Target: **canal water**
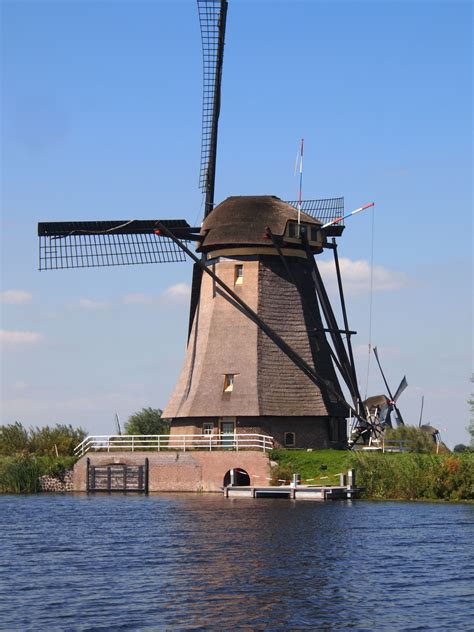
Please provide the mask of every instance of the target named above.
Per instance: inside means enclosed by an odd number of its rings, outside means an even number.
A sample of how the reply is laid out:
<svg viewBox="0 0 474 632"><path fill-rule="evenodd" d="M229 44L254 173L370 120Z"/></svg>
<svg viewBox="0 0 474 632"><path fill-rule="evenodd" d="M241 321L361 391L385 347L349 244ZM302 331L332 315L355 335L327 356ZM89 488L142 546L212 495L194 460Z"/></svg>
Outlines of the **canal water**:
<svg viewBox="0 0 474 632"><path fill-rule="evenodd" d="M166 495L144 497L115 495L0 496L0 630L285 630L474 630L474 506L415 503L376 503L367 501L322 503L281 500L224 499L219 495Z"/></svg>

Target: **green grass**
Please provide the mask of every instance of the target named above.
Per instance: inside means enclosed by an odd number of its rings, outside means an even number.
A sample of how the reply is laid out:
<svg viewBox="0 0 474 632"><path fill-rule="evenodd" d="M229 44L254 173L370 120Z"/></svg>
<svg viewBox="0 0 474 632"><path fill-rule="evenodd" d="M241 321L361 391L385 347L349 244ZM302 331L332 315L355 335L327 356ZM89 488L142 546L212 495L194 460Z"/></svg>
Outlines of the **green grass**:
<svg viewBox="0 0 474 632"><path fill-rule="evenodd" d="M317 450L310 452L295 450L273 450L269 457L278 464L272 471L273 484L279 485L281 480L290 481L294 473L300 473L303 483L333 485L340 483L337 474L353 467L356 471L356 485L366 488L363 497L373 499L469 501L474 499L474 454L470 453L436 455L423 453L377 453L330 450ZM324 464L327 470L320 469Z"/></svg>
<svg viewBox="0 0 474 632"><path fill-rule="evenodd" d="M270 454L270 459L277 462L278 466L271 472L275 483L278 484L277 479L283 479L290 480L295 472L301 475L302 483L316 484L335 485L339 485L339 479L336 475L341 472L346 473L349 466L350 452L342 450L317 450L310 452L302 450L293 450L275 449Z"/></svg>

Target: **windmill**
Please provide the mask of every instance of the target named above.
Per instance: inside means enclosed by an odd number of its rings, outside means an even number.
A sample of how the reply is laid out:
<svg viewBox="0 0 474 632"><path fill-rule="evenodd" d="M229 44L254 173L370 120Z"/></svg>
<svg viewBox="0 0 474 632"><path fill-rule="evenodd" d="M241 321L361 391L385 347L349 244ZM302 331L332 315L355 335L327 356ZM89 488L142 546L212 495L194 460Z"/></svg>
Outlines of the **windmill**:
<svg viewBox="0 0 474 632"><path fill-rule="evenodd" d="M312 448L346 445L346 418L351 415L356 421L355 439L366 440L380 429L365 416L357 382L349 328L335 238L343 234L344 198L286 202L273 195L229 197L216 206L214 198L225 28L228 4L226 0L198 0L204 64L204 79L200 184L205 197L203 225L191 227L185 219L160 219L40 223L37 228L40 241L40 270L86 267L193 261L187 352L181 374L163 415L171 420L171 434L208 434L259 433L273 436L277 446ZM340 329L315 257L325 249L333 252L344 326ZM347 402L340 387L341 379L349 391L351 403Z"/></svg>
<svg viewBox="0 0 474 632"><path fill-rule="evenodd" d="M408 385L405 375L393 395L389 386L382 368L377 347L374 347L373 351L389 396L382 395L369 397L364 403L365 408L369 410L369 414L376 418L376 423L380 425L384 428L390 427L394 427L394 422L398 425L404 425L404 421L397 405L398 400Z"/></svg>

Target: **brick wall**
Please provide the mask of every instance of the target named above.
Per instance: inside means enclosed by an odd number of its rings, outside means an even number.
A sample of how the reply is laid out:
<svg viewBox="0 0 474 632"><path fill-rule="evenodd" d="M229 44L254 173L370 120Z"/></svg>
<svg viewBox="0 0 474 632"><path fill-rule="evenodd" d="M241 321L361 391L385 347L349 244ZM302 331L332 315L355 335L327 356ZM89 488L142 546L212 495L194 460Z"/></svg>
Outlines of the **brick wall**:
<svg viewBox="0 0 474 632"><path fill-rule="evenodd" d="M113 464L144 465L145 458L149 458L149 492L198 492L202 491L211 492L221 491L225 475L231 468L240 468L246 471L250 477L250 485L266 484L270 473L269 457L264 453L253 451L229 451L225 450L212 452L192 450L186 452L174 452L170 451L154 452L118 452L110 453L104 452L90 453L79 460L74 466L73 485L73 491L86 491L87 479L87 459L90 458L90 464L95 466Z"/></svg>

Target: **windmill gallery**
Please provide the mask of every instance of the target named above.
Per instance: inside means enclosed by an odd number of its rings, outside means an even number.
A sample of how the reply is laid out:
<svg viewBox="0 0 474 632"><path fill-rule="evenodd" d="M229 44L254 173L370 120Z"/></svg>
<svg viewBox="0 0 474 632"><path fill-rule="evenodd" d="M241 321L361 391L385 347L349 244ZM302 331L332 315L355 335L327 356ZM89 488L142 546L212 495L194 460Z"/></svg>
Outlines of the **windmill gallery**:
<svg viewBox="0 0 474 632"><path fill-rule="evenodd" d="M187 349L182 370L163 415L172 421L168 438L138 437L131 447L118 437L87 438L79 450L83 457L76 467L77 489L95 490L91 481L100 479L100 468L105 469L110 486L112 465L119 469L126 488L127 467L141 467L146 456L147 469L140 479L147 489L218 489L226 473L237 467L264 479L268 467L266 451L270 446L305 449L340 448L377 439L391 422L390 411L396 410L397 423L404 423L395 403L406 385L404 380L394 397L369 398L365 403L359 392L348 321L336 241L344 233L344 198L285 201L274 195L236 195L215 204L214 195L227 2L223 0L198 0L204 63L204 85L201 162L201 185L205 198L203 224L191 227L184 219L164 219L39 223L40 270L86 267L193 261ZM318 266L318 255L327 249L333 253L343 323L338 323ZM352 421L348 439L347 418ZM350 396L344 395L342 384Z"/></svg>

